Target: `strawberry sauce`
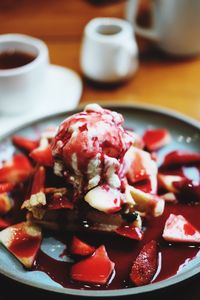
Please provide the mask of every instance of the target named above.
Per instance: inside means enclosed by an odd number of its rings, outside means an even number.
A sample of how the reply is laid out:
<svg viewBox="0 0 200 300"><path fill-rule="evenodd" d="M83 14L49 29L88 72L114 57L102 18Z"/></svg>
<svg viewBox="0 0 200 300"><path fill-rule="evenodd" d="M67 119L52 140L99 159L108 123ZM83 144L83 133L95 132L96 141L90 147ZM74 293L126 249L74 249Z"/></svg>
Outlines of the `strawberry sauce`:
<svg viewBox="0 0 200 300"><path fill-rule="evenodd" d="M78 236L89 244L97 247L103 244L106 248L110 259L115 263L115 273L111 275L110 280L107 285L102 286L73 282L70 278L70 272L72 265L72 263L58 261L50 257L41 250L39 252L35 262L34 269L42 271L46 273L55 281L65 287L81 289L113 289L128 288L133 286L129 280L129 275L131 268L133 262L144 245L148 242L153 239L157 241L159 246L159 251L161 254L161 259L159 263L160 272L153 281L154 282L163 280L177 274L177 272L185 262L194 258L197 254L200 248L198 245L174 244L165 242L162 238L162 233L164 226L166 220L171 213L177 214L181 214L185 217L200 231L199 214L200 216L200 205L198 204L191 205L183 203L184 204L167 204L164 213L161 217L148 219L145 225L146 229L142 241L136 241L118 236L114 236L98 234L79 234ZM73 234L66 233L61 235L54 235L55 238L69 245Z"/></svg>

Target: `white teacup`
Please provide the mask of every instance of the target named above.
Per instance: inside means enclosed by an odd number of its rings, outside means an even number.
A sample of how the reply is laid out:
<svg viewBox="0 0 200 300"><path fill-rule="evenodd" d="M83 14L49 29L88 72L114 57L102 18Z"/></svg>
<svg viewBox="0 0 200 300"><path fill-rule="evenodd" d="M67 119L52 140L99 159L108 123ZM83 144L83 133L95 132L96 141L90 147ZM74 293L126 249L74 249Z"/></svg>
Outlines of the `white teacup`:
<svg viewBox="0 0 200 300"><path fill-rule="evenodd" d="M34 59L30 62L21 66L17 67L4 69L0 68L0 113L13 114L17 114L22 113L30 109L31 110L33 106L38 104L41 99L42 92L43 92L45 76L49 60L48 49L45 43L38 39L29 36L18 34L6 34L4 35L0 35L0 55L8 51L15 51L19 53L24 53L30 55L32 55Z"/></svg>
<svg viewBox="0 0 200 300"><path fill-rule="evenodd" d="M138 50L132 27L127 21L115 18L95 18L89 22L85 28L80 60L82 70L85 76L95 81L102 82L111 83L126 79L133 75L137 69L138 65Z"/></svg>
<svg viewBox="0 0 200 300"><path fill-rule="evenodd" d="M200 53L200 0L151 0L152 6L152 28L143 28L136 23L137 12L139 4L139 0L129 0L126 13L128 19L133 25L137 34L149 39L155 41L160 48L169 53L175 55L187 56L194 55Z"/></svg>

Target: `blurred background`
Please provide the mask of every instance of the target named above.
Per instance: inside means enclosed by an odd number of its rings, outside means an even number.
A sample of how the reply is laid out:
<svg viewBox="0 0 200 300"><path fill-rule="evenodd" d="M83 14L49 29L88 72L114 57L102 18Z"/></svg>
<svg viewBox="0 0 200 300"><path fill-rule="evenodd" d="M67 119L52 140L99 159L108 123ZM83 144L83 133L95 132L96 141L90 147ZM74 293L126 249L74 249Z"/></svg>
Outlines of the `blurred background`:
<svg viewBox="0 0 200 300"><path fill-rule="evenodd" d="M91 1L87 0L76 0L72 1L60 0L42 0L38 1L30 0L0 0L0 34L15 32L27 34L40 38L46 42L49 48L51 63L61 65L72 69L81 74L79 59L81 42L84 28L88 21L95 17L115 17L124 18L127 0L96 0ZM91 83L84 79L84 87L81 102L102 100L107 101L113 100L121 102L131 102L148 103L163 106L177 110L195 118L200 119L199 111L200 105L200 91L199 87L200 59L197 57L184 59L176 58L171 58L155 49L152 43L141 38L137 37L137 41L139 46L139 68L136 74L130 80L123 84L112 87L100 87ZM146 0L141 0L139 5L138 22L148 27L151 21L149 10L150 1Z"/></svg>

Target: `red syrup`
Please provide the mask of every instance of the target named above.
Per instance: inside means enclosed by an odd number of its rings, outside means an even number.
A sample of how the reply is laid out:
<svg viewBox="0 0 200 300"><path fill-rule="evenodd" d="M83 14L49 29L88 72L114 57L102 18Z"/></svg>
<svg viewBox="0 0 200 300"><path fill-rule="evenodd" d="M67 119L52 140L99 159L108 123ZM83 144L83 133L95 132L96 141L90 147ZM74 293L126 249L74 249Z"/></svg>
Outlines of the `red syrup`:
<svg viewBox="0 0 200 300"><path fill-rule="evenodd" d="M81 239L94 246L97 247L103 244L106 248L109 257L115 264L115 272L111 276L110 282L105 286L92 285L74 282L70 278L70 272L72 263L69 263L55 260L40 250L38 254L33 269L42 271L46 273L55 281L62 285L63 287L79 289L96 289L100 290L107 289L116 289L133 287L129 280L129 275L132 264L142 248L146 243L153 239L157 241L159 246L159 250L161 254L161 259L159 267L160 271L156 278L152 281L155 282L163 280L177 274L180 266L184 264L186 260L190 260L194 258L200 249L200 245L172 244L165 242L162 238L162 233L166 219L167 219L170 213L181 214L199 230L200 230L200 223L198 219L200 212L200 204L189 205L184 203L180 204L167 204L164 213L161 217L146 220L145 225L146 229L142 241L137 241L131 240L118 236L114 236L98 234L90 234L84 233L78 235ZM65 233L57 235L51 233L55 239L61 240L69 246L73 234Z"/></svg>
<svg viewBox="0 0 200 300"><path fill-rule="evenodd" d="M184 201L177 204L166 204L163 215L157 218L149 218L144 223L144 232L142 241L136 241L122 237L123 236L95 233L75 233L79 238L91 245L97 247L104 244L109 257L115 264L115 270L111 276L109 281L105 286L87 284L71 281L70 274L72 263L56 260L47 255L40 249L33 265L33 271L38 270L44 272L50 276L50 278L64 287L76 289L109 290L133 287L129 279L130 270L133 262L145 244L153 239L157 241L161 257L159 268L160 270L153 282L161 281L177 274L177 272L182 265L196 256L200 248L200 245L172 244L164 241L162 237L162 233L166 220L171 213L178 215L179 214L183 215L196 229L200 231L200 223L199 219L200 211L200 198L198 203L188 203ZM20 210L21 205L25 197L25 191L20 189L14 193L15 203L14 208L9 214L9 219L13 225L25 219L25 212ZM68 232L62 233L49 232L47 234L64 243L69 247L73 234ZM185 175L182 169L176 170L164 171L167 174ZM45 185L51 186L52 179L50 175ZM58 186L63 186L62 182L58 182ZM71 256L66 251L65 255ZM20 256L22 255L19 248Z"/></svg>

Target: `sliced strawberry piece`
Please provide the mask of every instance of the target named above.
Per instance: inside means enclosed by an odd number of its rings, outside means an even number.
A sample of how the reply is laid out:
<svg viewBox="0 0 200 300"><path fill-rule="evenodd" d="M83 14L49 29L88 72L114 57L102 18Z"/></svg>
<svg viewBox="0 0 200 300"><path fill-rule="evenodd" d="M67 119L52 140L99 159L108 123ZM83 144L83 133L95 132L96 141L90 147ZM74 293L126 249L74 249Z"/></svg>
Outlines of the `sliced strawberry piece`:
<svg viewBox="0 0 200 300"><path fill-rule="evenodd" d="M170 134L168 130L164 128L160 128L156 129L147 129L143 136L143 140L147 149L150 151L154 151L166 145L170 142L171 138Z"/></svg>
<svg viewBox="0 0 200 300"><path fill-rule="evenodd" d="M6 183L0 183L0 193L3 193L12 191L14 187L14 184L13 184L9 182L4 182Z"/></svg>
<svg viewBox="0 0 200 300"><path fill-rule="evenodd" d="M131 147L128 151L125 156L125 160L127 161L127 176L130 182L133 183L147 179L151 176L156 175L157 175L157 168L155 163L151 158L150 154L147 152L143 150L133 147Z"/></svg>
<svg viewBox="0 0 200 300"><path fill-rule="evenodd" d="M28 152L31 152L32 151L39 146L39 140L32 140L21 136L15 135L12 138L12 142L15 146Z"/></svg>
<svg viewBox="0 0 200 300"><path fill-rule="evenodd" d="M35 194L43 190L44 188L46 176L45 168L42 166L40 166L36 171L34 175L33 181L31 189L31 194Z"/></svg>
<svg viewBox="0 0 200 300"><path fill-rule="evenodd" d="M27 157L21 154L15 154L12 159L11 161L7 161L3 163L3 165L0 169L0 182L3 183L7 183L16 184L22 182L28 178L31 175L32 171L32 167Z"/></svg>
<svg viewBox="0 0 200 300"><path fill-rule="evenodd" d="M107 254L105 247L102 245L94 252L92 256L81 261L73 265L71 271L71 277L73 280L88 283L98 284L102 285L106 284L110 276L114 269L115 264L110 260Z"/></svg>
<svg viewBox="0 0 200 300"><path fill-rule="evenodd" d="M33 206L36 206L40 204L44 204L45 195L44 195L43 191L45 183L46 175L45 169L43 166L39 166L36 170L34 175L33 178L30 189L27 195L27 199L23 202L22 207L22 208L26 208L29 209ZM46 205L46 200L45 203ZM42 199L44 200L41 200Z"/></svg>
<svg viewBox="0 0 200 300"><path fill-rule="evenodd" d="M117 232L116 233L116 234L135 240L142 240L143 236L143 234L142 230L138 227L137 227L132 224L125 224L127 225L122 225L113 231Z"/></svg>
<svg viewBox="0 0 200 300"><path fill-rule="evenodd" d="M133 264L131 269L130 278L133 284L137 286L140 286L148 284L151 282L157 270L158 266L158 249L157 244L155 240L152 240L143 247Z"/></svg>
<svg viewBox="0 0 200 300"><path fill-rule="evenodd" d="M11 222L2 218L0 218L0 230L4 229L10 226L11 224Z"/></svg>
<svg viewBox="0 0 200 300"><path fill-rule="evenodd" d="M169 192L176 193L180 190L180 187L184 185L186 181L186 178L181 176L175 175L167 175L159 173L158 176L158 184L159 188L164 188L165 190ZM176 184L178 183L179 187L178 189L178 185L176 188Z"/></svg>
<svg viewBox="0 0 200 300"><path fill-rule="evenodd" d="M153 192L151 193L156 193L157 191L157 166L154 160L152 160L151 155L147 152L137 148L133 147L131 147L127 152L124 159L125 159L125 163L127 171L126 170L128 181L132 184L147 180L149 181L149 190Z"/></svg>
<svg viewBox="0 0 200 300"><path fill-rule="evenodd" d="M98 210L107 213L113 213L119 211L121 208L121 194L119 190L111 188L109 185L103 184L105 185L98 186L92 189L86 194L84 199L89 205Z"/></svg>
<svg viewBox="0 0 200 300"><path fill-rule="evenodd" d="M33 160L41 165L47 166L49 167L53 167L53 158L51 149L49 145L44 146L46 147L39 147L33 150L30 154L30 156Z"/></svg>
<svg viewBox="0 0 200 300"><path fill-rule="evenodd" d="M164 230L162 235L165 240L172 242L176 242L195 243L200 243L200 232L189 223L182 215L178 215L170 214L170 215L165 224Z"/></svg>
<svg viewBox="0 0 200 300"><path fill-rule="evenodd" d="M9 194L7 193L0 193L0 214L3 215L9 212L13 206L13 200Z"/></svg>
<svg viewBox="0 0 200 300"><path fill-rule="evenodd" d="M32 266L38 251L40 247L41 241L42 240L41 229L37 226L31 224L27 222L23 222L9 227L0 232L0 242L27 268L31 268Z"/></svg>
<svg viewBox="0 0 200 300"><path fill-rule="evenodd" d="M71 246L70 249L71 254L84 256L91 255L94 253L95 249L95 248L89 245L81 240L75 236L74 236L72 240Z"/></svg>
<svg viewBox="0 0 200 300"><path fill-rule="evenodd" d="M187 151L177 150L179 151L173 151L166 155L163 162L162 167L167 167L182 166L190 164L193 164L200 163L200 153L195 153Z"/></svg>

